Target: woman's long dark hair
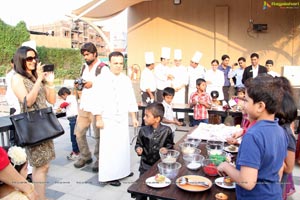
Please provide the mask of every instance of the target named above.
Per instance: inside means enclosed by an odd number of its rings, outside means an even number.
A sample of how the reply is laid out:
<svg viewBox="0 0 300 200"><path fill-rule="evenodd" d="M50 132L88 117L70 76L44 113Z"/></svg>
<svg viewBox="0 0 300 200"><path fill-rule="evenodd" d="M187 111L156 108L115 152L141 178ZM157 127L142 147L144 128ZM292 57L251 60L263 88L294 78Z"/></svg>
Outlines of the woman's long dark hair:
<svg viewBox="0 0 300 200"><path fill-rule="evenodd" d="M38 56L36 51L35 50L31 48L26 46L21 46L23 47L18 48L14 55L13 60L14 64L14 68L15 72L23 76L28 78L34 82L36 81L37 77L36 67L33 71L32 69L32 75L26 72L26 63L27 53L28 51L32 51L34 52L36 57Z"/></svg>

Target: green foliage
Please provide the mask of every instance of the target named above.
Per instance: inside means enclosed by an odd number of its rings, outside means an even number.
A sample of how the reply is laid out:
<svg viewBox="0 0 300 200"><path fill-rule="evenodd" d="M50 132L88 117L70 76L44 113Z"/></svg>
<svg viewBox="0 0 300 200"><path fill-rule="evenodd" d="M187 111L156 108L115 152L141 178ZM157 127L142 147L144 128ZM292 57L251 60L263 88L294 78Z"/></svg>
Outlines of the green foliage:
<svg viewBox="0 0 300 200"><path fill-rule="evenodd" d="M42 63L49 64L54 64L55 66L55 74L56 78L63 79L74 79L78 77L79 77L80 70L83 62L82 57L79 50L72 49L52 48L41 47L37 47L38 55L39 53L39 58Z"/></svg>
<svg viewBox="0 0 300 200"><path fill-rule="evenodd" d="M0 65L5 65L9 66L10 61L14 54L16 50L24 41L28 41L30 39L30 35L28 31L27 30L25 22L21 21L15 27L5 24L0 18L0 47L1 51L0 56Z"/></svg>

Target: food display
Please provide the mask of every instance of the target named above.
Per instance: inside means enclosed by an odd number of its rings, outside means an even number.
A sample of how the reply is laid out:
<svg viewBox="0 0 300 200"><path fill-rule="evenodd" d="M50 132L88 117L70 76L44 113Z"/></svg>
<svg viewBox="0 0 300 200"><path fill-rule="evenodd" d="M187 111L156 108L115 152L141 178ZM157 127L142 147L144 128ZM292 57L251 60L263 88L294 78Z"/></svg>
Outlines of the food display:
<svg viewBox="0 0 300 200"><path fill-rule="evenodd" d="M201 139L189 138L185 138L185 140L183 141L190 143L192 143L196 145L197 148L201 142Z"/></svg>
<svg viewBox="0 0 300 200"><path fill-rule="evenodd" d="M191 154L195 152L195 147L191 147L189 146L182 149L183 154Z"/></svg>
<svg viewBox="0 0 300 200"><path fill-rule="evenodd" d="M244 130L240 127L232 126L227 126L223 124L212 124L200 123L198 127L190 134L186 137L191 138L192 138L204 140L213 140L226 142L226 138L232 137L231 136L235 133L239 133Z"/></svg>
<svg viewBox="0 0 300 200"><path fill-rule="evenodd" d="M165 182L165 179L166 177L160 174L156 174L155 177L155 181L160 183Z"/></svg>
<svg viewBox="0 0 300 200"><path fill-rule="evenodd" d="M229 145L231 146L228 146L228 149L231 151L236 151L237 147L233 145Z"/></svg>
<svg viewBox="0 0 300 200"><path fill-rule="evenodd" d="M161 162L157 164L158 170L159 168L159 173L162 175L166 176L167 178L172 179L176 177L182 165L178 162L172 163L173 164L169 164L162 162Z"/></svg>
<svg viewBox="0 0 300 200"><path fill-rule="evenodd" d="M174 163L176 162L176 158L169 156L168 156L162 160L162 162L167 163L169 164Z"/></svg>
<svg viewBox="0 0 300 200"><path fill-rule="evenodd" d="M179 146L181 150L181 151L184 155L188 154L192 154L197 152L197 148L196 150L197 145L193 143L187 142L182 142L184 143L180 143ZM199 149L198 151L200 151Z"/></svg>
<svg viewBox="0 0 300 200"><path fill-rule="evenodd" d="M227 200L228 198L228 196L226 194L222 193L217 193L215 196L216 200Z"/></svg>
<svg viewBox="0 0 300 200"><path fill-rule="evenodd" d="M214 164L218 165L223 162L226 161L226 153L223 152L223 153L219 155L220 154L211 154L209 155L209 159L214 160Z"/></svg>
<svg viewBox="0 0 300 200"><path fill-rule="evenodd" d="M202 165L203 160L205 159L204 156L201 155L196 153L197 154L189 154L183 155L183 159L185 163L187 168L191 170L198 170Z"/></svg>
<svg viewBox="0 0 300 200"><path fill-rule="evenodd" d="M178 157L180 154L180 152L175 150L168 149L167 151L161 151L159 152L161 160L162 160L162 162L169 164L175 163L176 162Z"/></svg>
<svg viewBox="0 0 300 200"><path fill-rule="evenodd" d="M204 173L210 176L217 176L218 174L217 166L213 163L211 163L203 167L203 169Z"/></svg>
<svg viewBox="0 0 300 200"><path fill-rule="evenodd" d="M233 182L231 178L227 176L227 177L224 178L224 184L227 186L233 186Z"/></svg>
<svg viewBox="0 0 300 200"><path fill-rule="evenodd" d="M188 164L187 167L188 169L195 170L200 168L201 166L201 164L200 163L192 162Z"/></svg>

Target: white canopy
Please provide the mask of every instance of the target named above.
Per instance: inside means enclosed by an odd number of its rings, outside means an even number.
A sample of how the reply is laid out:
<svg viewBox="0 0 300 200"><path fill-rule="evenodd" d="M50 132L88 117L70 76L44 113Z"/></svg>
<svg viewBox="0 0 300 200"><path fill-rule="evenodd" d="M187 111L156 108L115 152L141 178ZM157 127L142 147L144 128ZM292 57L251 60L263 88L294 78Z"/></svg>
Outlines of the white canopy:
<svg viewBox="0 0 300 200"><path fill-rule="evenodd" d="M72 12L75 18L79 19L80 18L91 21L95 20L99 21L100 20L107 19L114 16L130 6L137 4L144 1L152 1L150 0L93 0L87 4L73 11Z"/></svg>

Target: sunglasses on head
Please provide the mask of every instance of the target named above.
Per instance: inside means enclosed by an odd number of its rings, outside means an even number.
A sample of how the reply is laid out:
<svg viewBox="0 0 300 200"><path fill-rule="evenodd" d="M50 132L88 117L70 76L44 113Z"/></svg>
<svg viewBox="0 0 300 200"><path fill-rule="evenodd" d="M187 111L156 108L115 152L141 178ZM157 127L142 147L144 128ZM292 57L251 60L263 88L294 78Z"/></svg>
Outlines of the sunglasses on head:
<svg viewBox="0 0 300 200"><path fill-rule="evenodd" d="M34 57L30 56L26 58L27 63L28 62L32 62L33 60L37 60L37 57Z"/></svg>

